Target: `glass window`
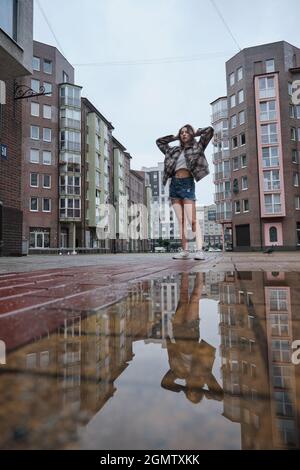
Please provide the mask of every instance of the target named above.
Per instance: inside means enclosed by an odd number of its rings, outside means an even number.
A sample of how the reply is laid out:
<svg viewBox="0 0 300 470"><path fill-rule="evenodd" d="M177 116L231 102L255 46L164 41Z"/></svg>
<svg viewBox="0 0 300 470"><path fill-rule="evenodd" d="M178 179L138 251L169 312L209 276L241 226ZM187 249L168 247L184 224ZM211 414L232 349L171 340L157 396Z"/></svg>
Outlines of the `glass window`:
<svg viewBox="0 0 300 470"><path fill-rule="evenodd" d="M69 82L69 78L68 74L64 71L63 72L63 83L67 83Z"/></svg>
<svg viewBox="0 0 300 470"><path fill-rule="evenodd" d="M234 114L231 118L231 128L234 129L237 125L237 116L235 115Z"/></svg>
<svg viewBox="0 0 300 470"><path fill-rule="evenodd" d="M235 208L235 212L236 214L240 213L241 210L240 205L240 201L236 201L234 202Z"/></svg>
<svg viewBox="0 0 300 470"><path fill-rule="evenodd" d="M276 120L276 104L275 100L271 100L273 101L269 101L261 102L260 105L260 121L263 121Z"/></svg>
<svg viewBox="0 0 300 470"><path fill-rule="evenodd" d="M239 91L238 94L238 102L239 104L243 102L244 100L244 91L243 89Z"/></svg>
<svg viewBox="0 0 300 470"><path fill-rule="evenodd" d="M39 127L37 126L31 126L31 139L35 140L39 140Z"/></svg>
<svg viewBox="0 0 300 470"><path fill-rule="evenodd" d="M295 106L293 105L289 105L289 117L291 118L295 118Z"/></svg>
<svg viewBox="0 0 300 470"><path fill-rule="evenodd" d="M38 211L38 198L36 197L31 197L30 200L30 211L36 211L34 212Z"/></svg>
<svg viewBox="0 0 300 470"><path fill-rule="evenodd" d="M245 133L241 133L243 134L240 134L240 144L241 146L246 144L246 137Z"/></svg>
<svg viewBox="0 0 300 470"><path fill-rule="evenodd" d="M44 72L48 74L52 74L52 61L44 59Z"/></svg>
<svg viewBox="0 0 300 470"><path fill-rule="evenodd" d="M268 59L270 60L266 60L266 72L269 73L274 72L275 70L275 63L274 59Z"/></svg>
<svg viewBox="0 0 300 470"><path fill-rule="evenodd" d="M39 114L39 103L31 102L31 116L37 116L38 118Z"/></svg>
<svg viewBox="0 0 300 470"><path fill-rule="evenodd" d="M243 200L243 212L248 212L249 210L249 200L245 199L247 200Z"/></svg>
<svg viewBox="0 0 300 470"><path fill-rule="evenodd" d="M245 111L241 111L239 114L239 123L240 125L245 123Z"/></svg>
<svg viewBox="0 0 300 470"><path fill-rule="evenodd" d="M259 78L259 97L262 98L266 98L275 97L275 86L274 77L261 77L263 78Z"/></svg>
<svg viewBox="0 0 300 470"><path fill-rule="evenodd" d="M45 91L46 94L47 92L47 96L52 96L52 84L48 82L44 82L43 84Z"/></svg>
<svg viewBox="0 0 300 470"><path fill-rule="evenodd" d="M291 128L291 140L297 141L296 140L296 128L292 127Z"/></svg>
<svg viewBox="0 0 300 470"><path fill-rule="evenodd" d="M32 65L33 69L33 70L38 71L40 71L40 58L36 57L33 57Z"/></svg>
<svg viewBox="0 0 300 470"><path fill-rule="evenodd" d="M297 150L293 149L292 150L292 162L294 163L298 163L298 161Z"/></svg>
<svg viewBox="0 0 300 470"><path fill-rule="evenodd" d="M236 96L234 95L233 94L230 98L230 106L232 109L235 105L236 107Z"/></svg>
<svg viewBox="0 0 300 470"><path fill-rule="evenodd" d="M294 173L293 176L293 185L296 187L300 186L299 185L299 175L298 173Z"/></svg>
<svg viewBox="0 0 300 470"><path fill-rule="evenodd" d="M51 176L46 174L44 174L43 177L43 187L49 189L51 188Z"/></svg>
<svg viewBox="0 0 300 470"><path fill-rule="evenodd" d="M248 180L247 176L243 176L242 179L242 190L247 190L248 188Z"/></svg>
<svg viewBox="0 0 300 470"><path fill-rule="evenodd" d="M264 190L267 191L278 190L280 189L280 185L279 170L273 170L269 171L264 171Z"/></svg>
<svg viewBox="0 0 300 470"><path fill-rule="evenodd" d="M297 241L297 245L300 245L300 222L297 222L296 225L296 229Z"/></svg>
<svg viewBox="0 0 300 470"><path fill-rule="evenodd" d="M262 144L273 144L278 142L277 128L277 124L265 124L261 125L261 140Z"/></svg>
<svg viewBox="0 0 300 470"><path fill-rule="evenodd" d="M269 232L269 236L270 242L276 242L278 241L277 228L275 227L270 227Z"/></svg>
<svg viewBox="0 0 300 470"><path fill-rule="evenodd" d="M52 161L51 162L52 158L52 155L50 151L43 151L43 164L46 165L51 165Z"/></svg>
<svg viewBox="0 0 300 470"><path fill-rule="evenodd" d="M52 107L48 105L44 105L43 108L43 117L46 119L51 119L52 117Z"/></svg>
<svg viewBox="0 0 300 470"><path fill-rule="evenodd" d="M49 128L44 128L43 131L43 140L46 142L51 142L52 134L52 130Z"/></svg>
<svg viewBox="0 0 300 470"><path fill-rule="evenodd" d="M237 69L237 77L238 81L242 80L243 78L243 68L241 67Z"/></svg>
<svg viewBox="0 0 300 470"><path fill-rule="evenodd" d="M295 115L297 119L300 119L300 105L296 105L295 108Z"/></svg>
<svg viewBox="0 0 300 470"><path fill-rule="evenodd" d="M51 212L51 200L48 198L43 198L43 212Z"/></svg>
<svg viewBox="0 0 300 470"><path fill-rule="evenodd" d="M30 186L33 187L38 187L38 174L36 173L31 173L30 176Z"/></svg>
<svg viewBox="0 0 300 470"><path fill-rule="evenodd" d="M35 93L39 93L40 91L40 81L35 79L31 79L31 88Z"/></svg>
<svg viewBox="0 0 300 470"><path fill-rule="evenodd" d="M234 157L233 160L233 170L238 170L239 168L239 157Z"/></svg>
<svg viewBox="0 0 300 470"><path fill-rule="evenodd" d="M237 136L236 136L232 138L232 148L237 148L238 146L238 140Z"/></svg>
<svg viewBox="0 0 300 470"><path fill-rule="evenodd" d="M265 212L268 214L279 213L281 212L281 201L280 194L266 194L268 195L264 195L265 208Z"/></svg>
<svg viewBox="0 0 300 470"><path fill-rule="evenodd" d="M241 158L241 166L242 168L247 167L247 157L246 155L242 155Z"/></svg>
<svg viewBox="0 0 300 470"><path fill-rule="evenodd" d="M0 28L4 30L7 34L15 40L17 40L17 0L0 0Z"/></svg>
<svg viewBox="0 0 300 470"><path fill-rule="evenodd" d="M263 147L262 149L263 167L273 167L279 166L279 151L277 146L272 146L274 147Z"/></svg>
<svg viewBox="0 0 300 470"><path fill-rule="evenodd" d="M30 162L33 163L39 163L39 150L33 149L31 149L30 152Z"/></svg>
<svg viewBox="0 0 300 470"><path fill-rule="evenodd" d="M300 196L296 196L295 199L295 208L296 210L300 210Z"/></svg>
<svg viewBox="0 0 300 470"><path fill-rule="evenodd" d="M230 86L233 86L235 82L235 76L234 72L230 74L229 77Z"/></svg>

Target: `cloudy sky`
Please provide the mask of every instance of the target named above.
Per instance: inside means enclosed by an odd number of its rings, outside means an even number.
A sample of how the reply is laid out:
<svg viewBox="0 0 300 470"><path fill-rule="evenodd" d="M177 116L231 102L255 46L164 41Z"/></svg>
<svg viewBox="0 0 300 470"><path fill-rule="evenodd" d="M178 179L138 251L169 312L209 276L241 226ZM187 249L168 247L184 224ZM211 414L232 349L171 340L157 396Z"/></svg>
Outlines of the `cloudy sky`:
<svg viewBox="0 0 300 470"><path fill-rule="evenodd" d="M115 127L114 135L127 149L133 157L131 163L132 169L139 169L143 166L152 166L163 160L163 156L155 146L156 137L176 133L183 124L190 123L195 127L210 126L210 102L225 94L225 62L239 51L236 41L241 49L261 44L283 40L300 47L299 26L300 5L298 0L250 0L130 0L35 0L35 13L34 36L36 40L56 46L76 68L76 83L83 86L83 96L87 96ZM212 163L211 174L196 185L199 204L213 203ZM235 41L231 36L219 15L218 9L233 34ZM212 145L206 151L207 158L211 163ZM48 17L46 22L42 12Z"/></svg>

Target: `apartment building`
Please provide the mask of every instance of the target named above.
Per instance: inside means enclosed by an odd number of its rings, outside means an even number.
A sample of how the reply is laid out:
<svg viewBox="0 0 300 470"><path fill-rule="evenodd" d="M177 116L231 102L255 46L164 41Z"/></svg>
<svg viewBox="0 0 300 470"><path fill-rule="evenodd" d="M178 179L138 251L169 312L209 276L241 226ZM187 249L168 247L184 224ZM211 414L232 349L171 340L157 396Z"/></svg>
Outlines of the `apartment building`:
<svg viewBox="0 0 300 470"><path fill-rule="evenodd" d="M33 68L33 74L31 78L26 78L23 83L36 94L23 105L22 178L22 191L24 195L22 202L23 216L23 238L29 242L29 249L33 252L55 248L67 248L74 249L81 244L82 237L81 186L81 87L74 85L74 69L56 48L45 44L34 41L32 64Z"/></svg>
<svg viewBox="0 0 300 470"><path fill-rule="evenodd" d="M206 247L214 247L219 248L222 244L222 225L216 222L217 215L216 210L216 206L217 205L213 204L208 206L196 206L197 221L200 225L203 241L203 245Z"/></svg>
<svg viewBox="0 0 300 470"><path fill-rule="evenodd" d="M277 247L283 249L294 249L300 246L300 203L299 180L300 124L300 106L294 102L295 83L300 77L300 48L283 41L246 48L226 62L226 74L227 96L219 98L212 103L213 116L212 120L217 129L214 143L215 151L214 156L215 170L216 198L218 219L232 234L233 250L258 250L268 247Z"/></svg>
<svg viewBox="0 0 300 470"><path fill-rule="evenodd" d="M32 73L33 25L33 0L24 0L20 2L13 0L0 1L0 133L0 256L22 255L22 216L21 167L22 117L22 98L24 90L20 87L22 78Z"/></svg>

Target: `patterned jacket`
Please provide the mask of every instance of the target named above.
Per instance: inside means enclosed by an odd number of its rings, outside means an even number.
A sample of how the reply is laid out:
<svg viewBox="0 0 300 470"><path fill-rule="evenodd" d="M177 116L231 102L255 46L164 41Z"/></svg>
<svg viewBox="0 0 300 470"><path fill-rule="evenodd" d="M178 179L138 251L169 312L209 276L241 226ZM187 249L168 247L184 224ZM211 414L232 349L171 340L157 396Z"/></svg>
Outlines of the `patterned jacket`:
<svg viewBox="0 0 300 470"><path fill-rule="evenodd" d="M188 171L189 170L196 181L200 181L204 177L209 174L209 167L204 152L207 146L214 134L214 130L211 126L203 128L199 128L195 133L195 137L200 136L200 139L189 146L185 147L184 152ZM157 139L156 144L165 156L163 178L163 185L166 185L168 179L174 175L177 160L183 149L179 146L170 147L169 143L178 139L173 134Z"/></svg>

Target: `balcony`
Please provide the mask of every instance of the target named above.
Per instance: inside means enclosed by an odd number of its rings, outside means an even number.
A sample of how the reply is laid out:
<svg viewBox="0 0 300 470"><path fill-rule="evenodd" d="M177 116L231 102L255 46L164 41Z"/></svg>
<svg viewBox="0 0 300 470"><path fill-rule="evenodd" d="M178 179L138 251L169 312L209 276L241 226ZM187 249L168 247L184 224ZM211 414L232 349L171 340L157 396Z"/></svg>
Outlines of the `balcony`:
<svg viewBox="0 0 300 470"><path fill-rule="evenodd" d="M232 211L229 211L225 212L221 212L217 214L216 221L220 223L231 222L232 218Z"/></svg>
<svg viewBox="0 0 300 470"><path fill-rule="evenodd" d="M231 175L230 171L225 171L227 172L220 171L222 172L215 172L213 178L215 183L218 180L230 179L230 175Z"/></svg>
<svg viewBox="0 0 300 470"><path fill-rule="evenodd" d="M230 150L229 149L225 149L214 153L213 156L213 162L219 162L226 158L229 158L230 154Z"/></svg>
<svg viewBox="0 0 300 470"><path fill-rule="evenodd" d="M60 123L60 127L63 128L67 128L71 129L80 130L81 128L81 122L77 120L66 118L61 118Z"/></svg>
<svg viewBox="0 0 300 470"><path fill-rule="evenodd" d="M228 116L228 111L226 108L225 110L221 110L212 114L211 117L211 122L213 123L221 119L227 118Z"/></svg>
<svg viewBox="0 0 300 470"><path fill-rule="evenodd" d="M217 192L214 194L214 198L215 202L219 202L224 200L227 199L231 199L232 195L230 190L225 190L227 191Z"/></svg>
<svg viewBox="0 0 300 470"><path fill-rule="evenodd" d="M60 100L60 106L68 106L72 107L81 108L81 101L80 99L66 96L67 97L61 97Z"/></svg>
<svg viewBox="0 0 300 470"><path fill-rule="evenodd" d="M63 151L77 152L81 152L81 144L80 142L68 141L61 141L60 144L60 150Z"/></svg>

